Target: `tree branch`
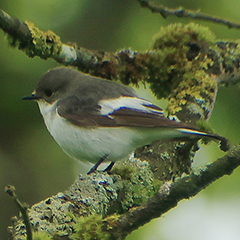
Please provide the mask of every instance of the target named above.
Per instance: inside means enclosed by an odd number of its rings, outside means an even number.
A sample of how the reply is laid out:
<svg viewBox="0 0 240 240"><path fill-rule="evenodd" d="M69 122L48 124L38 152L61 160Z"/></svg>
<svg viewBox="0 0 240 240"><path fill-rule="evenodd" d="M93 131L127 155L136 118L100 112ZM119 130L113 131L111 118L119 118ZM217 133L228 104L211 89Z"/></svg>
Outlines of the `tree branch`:
<svg viewBox="0 0 240 240"><path fill-rule="evenodd" d="M29 45L31 42L31 33L27 25L21 21L15 18L13 18L5 12L4 11L0 9L0 27L3 31L8 33L9 35L13 37L14 41L13 40L12 45L15 45L17 40L20 40L19 47L19 49L22 49Z"/></svg>
<svg viewBox="0 0 240 240"><path fill-rule="evenodd" d="M71 234L75 232L74 236L81 238L88 231L92 232L93 236L97 236L104 233L108 234L106 239L124 239L129 233L153 219L159 217L170 209L176 206L179 201L183 199L187 199L195 195L210 184L222 176L231 174L240 164L240 145L232 147L226 155L212 163L193 170L188 176L177 178L174 182L170 181L163 183L159 189L160 182L153 182L152 174L147 163L134 159L124 162L117 163L116 172L121 172L122 176L114 174L110 175L106 173L102 174L97 173L84 177L80 175L74 184L67 190L32 206L29 213L33 229L38 232L42 229L50 235L54 233L60 236L67 235L71 238ZM21 220L17 224L16 231L16 236L20 239L24 239L25 227ZM86 229L82 226L90 221L94 227L96 223L102 227L98 231L93 229ZM98 217L99 213L102 217Z"/></svg>
<svg viewBox="0 0 240 240"><path fill-rule="evenodd" d="M143 82L147 82L158 98L169 97L170 92L172 92L172 83L177 79L177 83L183 78L184 74L189 72L189 69L198 70L202 70L209 75L212 74L216 75L222 84L235 84L239 82L239 44L236 42L223 41L219 42L215 42L213 33L206 28L195 24L189 24L185 26L180 24L170 26L166 28L161 28L159 38L155 40L151 49L142 53L129 49L118 51L114 53L99 51L92 51L76 45L70 45L62 43L59 36L51 31L44 32L40 30L30 22L24 23L17 19L16 20L0 9L0 26L10 37L9 41L11 45L16 46L23 51L30 57L38 56L44 59L52 58L61 64L75 66L82 71L97 76L113 80L118 79L124 84L128 84L132 83L136 85ZM174 83L175 87L178 84Z"/></svg>
<svg viewBox="0 0 240 240"><path fill-rule="evenodd" d="M202 15L199 11L195 12L188 10L186 10L181 7L177 8L179 9L174 9L166 8L166 7L162 5L158 5L153 2L150 2L146 0L137 0L140 4L142 7L150 9L153 13L158 13L162 15L162 17L166 19L168 16L172 15L176 16L180 18L187 18L203 20L213 22L219 24L225 25L230 28L233 28L240 29L240 24L235 23L228 21L224 19L217 18L203 14Z"/></svg>
<svg viewBox="0 0 240 240"><path fill-rule="evenodd" d="M166 182L161 186L159 190L153 197L148 199L147 203L135 208L120 216L118 220L111 231L114 237L115 236L122 233L125 238L124 233L129 233L148 222L152 219L159 217L164 213L176 206L180 200L189 198L194 196L209 185L221 177L225 175L230 175L236 167L237 168L240 164L240 144L230 149L228 153L223 157L210 164L194 169L192 173L185 177L179 178L174 182Z"/></svg>

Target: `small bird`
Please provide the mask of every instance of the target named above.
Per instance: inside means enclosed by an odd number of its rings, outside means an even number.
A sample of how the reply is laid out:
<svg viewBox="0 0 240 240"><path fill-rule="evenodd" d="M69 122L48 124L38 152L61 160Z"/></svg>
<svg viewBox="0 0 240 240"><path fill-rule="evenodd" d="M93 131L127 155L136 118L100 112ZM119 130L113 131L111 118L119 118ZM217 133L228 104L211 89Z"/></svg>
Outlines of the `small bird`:
<svg viewBox="0 0 240 240"><path fill-rule="evenodd" d="M208 137L222 142L222 149L226 148L226 139L218 135L201 131L189 125L166 118L163 114L163 110L149 101L139 97L134 90L120 84L100 78L91 76L72 69L64 67L49 70L40 80L34 92L29 96L22 99L27 100L36 100L48 130L55 140L67 155L74 159L84 161L88 161L95 164L88 173L89 174L95 171L102 162L107 158L111 163L104 171L110 171L115 161L122 159L130 154L137 148L148 144L155 140L167 139L194 138Z"/></svg>

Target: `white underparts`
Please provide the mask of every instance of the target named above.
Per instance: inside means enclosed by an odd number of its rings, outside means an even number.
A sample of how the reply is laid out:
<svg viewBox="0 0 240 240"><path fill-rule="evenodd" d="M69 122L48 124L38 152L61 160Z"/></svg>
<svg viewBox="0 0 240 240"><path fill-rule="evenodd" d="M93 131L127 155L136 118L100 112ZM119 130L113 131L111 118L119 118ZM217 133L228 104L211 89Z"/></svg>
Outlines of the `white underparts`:
<svg viewBox="0 0 240 240"><path fill-rule="evenodd" d="M89 161L95 164L102 157L107 154L109 154L108 161L117 161L131 154L136 148L149 144L153 141L158 139L175 138L183 137L191 135L204 135L204 133L194 130L179 128L162 128L160 127L154 128L114 127L81 127L77 126L58 115L56 102L49 104L43 100L39 100L38 102L41 114L42 114L47 128L50 133L66 154L75 159L83 161ZM120 105L117 100L109 105L109 101L101 101L102 113L107 114L123 104L124 104L122 97ZM132 107L141 105L138 101L146 101L137 99L132 101L134 102L128 103L128 107ZM141 107L146 111L146 106Z"/></svg>

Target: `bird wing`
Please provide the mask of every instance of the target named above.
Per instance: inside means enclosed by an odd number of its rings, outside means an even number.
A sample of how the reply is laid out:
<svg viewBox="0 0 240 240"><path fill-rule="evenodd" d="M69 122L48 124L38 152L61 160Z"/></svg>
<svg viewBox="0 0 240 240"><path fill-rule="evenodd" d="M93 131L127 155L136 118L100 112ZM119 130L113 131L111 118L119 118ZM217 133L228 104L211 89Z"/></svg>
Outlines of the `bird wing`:
<svg viewBox="0 0 240 240"><path fill-rule="evenodd" d="M162 109L148 101L144 99L136 97L131 97L121 96L120 98L112 99L101 100L99 103L101 107L101 111L102 115L106 115L110 118L113 119L117 126L141 127L165 127L169 126L174 127L175 123L178 127L179 123L172 121L164 116Z"/></svg>
<svg viewBox="0 0 240 240"><path fill-rule="evenodd" d="M112 120L113 119L108 118L108 116L102 116L101 113L101 108L95 100L91 97L78 98L77 96L73 96L62 99L58 102L57 107L57 113L63 118L67 120L73 124L80 127L90 127L105 126L114 124Z"/></svg>
<svg viewBox="0 0 240 240"><path fill-rule="evenodd" d="M175 121L165 117L162 109L153 104L147 100L136 97L129 97L124 96L114 99L108 99L99 101L101 108L101 112L103 116L107 116L113 120L116 126L137 127L141 127L153 128L155 127L160 128L169 128L174 129L178 132L182 133L184 137L176 137L179 139L185 139L186 136L190 137L208 137L217 140L221 141L221 149L225 151L229 148L228 142L225 138L220 136L216 134L204 132L199 130L193 125Z"/></svg>
<svg viewBox="0 0 240 240"><path fill-rule="evenodd" d="M174 125L179 126L179 123L170 120L164 117L162 109L148 101L144 99L136 97L122 96L118 98L106 99L96 102L93 97L85 97L81 99L75 96L72 96L59 101L57 108L58 114L63 118L80 127L94 127L98 126L105 127L118 127L122 126L137 127L161 127L159 126L167 127L169 126L174 127Z"/></svg>

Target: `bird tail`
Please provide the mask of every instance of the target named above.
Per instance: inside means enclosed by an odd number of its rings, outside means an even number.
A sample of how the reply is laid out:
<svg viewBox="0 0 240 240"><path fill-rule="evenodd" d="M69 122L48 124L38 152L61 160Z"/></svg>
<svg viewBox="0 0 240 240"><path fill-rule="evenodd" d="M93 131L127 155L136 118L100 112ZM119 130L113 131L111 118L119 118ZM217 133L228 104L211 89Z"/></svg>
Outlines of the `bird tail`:
<svg viewBox="0 0 240 240"><path fill-rule="evenodd" d="M212 139L219 141L220 141L220 149L224 151L228 151L230 147L229 141L225 138L219 135L211 133L203 132L199 130L184 128L178 128L177 130L182 133L185 134L189 135L193 135L194 137L198 136L200 137L204 137Z"/></svg>

